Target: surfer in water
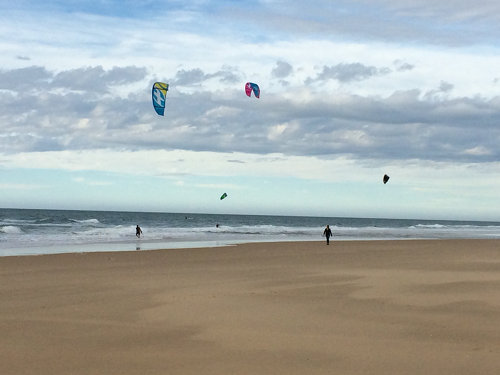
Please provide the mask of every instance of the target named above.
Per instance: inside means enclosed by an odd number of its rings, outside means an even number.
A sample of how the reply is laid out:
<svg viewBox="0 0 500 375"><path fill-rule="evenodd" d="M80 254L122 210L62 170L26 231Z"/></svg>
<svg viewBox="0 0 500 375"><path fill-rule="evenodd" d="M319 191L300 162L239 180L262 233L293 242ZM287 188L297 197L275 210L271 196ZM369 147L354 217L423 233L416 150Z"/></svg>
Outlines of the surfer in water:
<svg viewBox="0 0 500 375"><path fill-rule="evenodd" d="M141 234L142 234L142 230L139 226L138 224L136 227L136 237L140 238Z"/></svg>

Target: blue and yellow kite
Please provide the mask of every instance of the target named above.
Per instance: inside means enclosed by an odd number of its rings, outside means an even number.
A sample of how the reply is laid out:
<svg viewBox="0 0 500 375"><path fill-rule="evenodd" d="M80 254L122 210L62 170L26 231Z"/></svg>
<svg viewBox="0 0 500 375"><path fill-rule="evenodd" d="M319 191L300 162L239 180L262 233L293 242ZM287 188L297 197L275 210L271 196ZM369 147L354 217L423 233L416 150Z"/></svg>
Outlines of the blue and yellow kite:
<svg viewBox="0 0 500 375"><path fill-rule="evenodd" d="M163 116L164 114L165 107L166 101L166 97L169 85L166 83L159 82L155 82L152 89L152 99L154 108L157 114Z"/></svg>

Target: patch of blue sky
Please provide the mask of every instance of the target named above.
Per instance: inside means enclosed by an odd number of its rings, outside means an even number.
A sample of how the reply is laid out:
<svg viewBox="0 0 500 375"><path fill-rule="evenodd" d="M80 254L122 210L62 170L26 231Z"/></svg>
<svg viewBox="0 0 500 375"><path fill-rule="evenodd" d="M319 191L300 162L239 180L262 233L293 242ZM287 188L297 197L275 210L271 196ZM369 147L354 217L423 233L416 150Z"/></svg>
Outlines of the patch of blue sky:
<svg viewBox="0 0 500 375"><path fill-rule="evenodd" d="M154 14L158 12L158 1L151 1L145 0L141 1L127 0L118 1L106 0L89 0L85 1L77 0L51 0L47 1L33 0L20 0L10 3L4 7L0 6L0 8L14 10L19 9L24 10L29 9L30 12L43 13L63 13L67 14L76 13L84 13L88 14L118 17L137 18L143 17ZM171 1L163 6L172 9L178 9L184 7L181 2Z"/></svg>

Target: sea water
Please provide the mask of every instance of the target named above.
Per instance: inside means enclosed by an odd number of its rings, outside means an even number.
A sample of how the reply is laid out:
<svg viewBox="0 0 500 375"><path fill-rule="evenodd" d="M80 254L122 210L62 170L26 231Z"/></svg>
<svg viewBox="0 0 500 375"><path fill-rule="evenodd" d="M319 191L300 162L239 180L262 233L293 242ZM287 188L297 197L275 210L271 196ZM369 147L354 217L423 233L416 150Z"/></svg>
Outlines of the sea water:
<svg viewBox="0 0 500 375"><path fill-rule="evenodd" d="M0 256L41 254L73 252L145 250L175 248L221 246L249 242L294 241L321 241L324 228L328 223L333 231L334 240L425 239L466 238L500 238L500 222L391 219L369 218L323 217L249 215L127 212L18 209L0 209ZM135 235L136 224L142 228L143 234L139 240Z"/></svg>

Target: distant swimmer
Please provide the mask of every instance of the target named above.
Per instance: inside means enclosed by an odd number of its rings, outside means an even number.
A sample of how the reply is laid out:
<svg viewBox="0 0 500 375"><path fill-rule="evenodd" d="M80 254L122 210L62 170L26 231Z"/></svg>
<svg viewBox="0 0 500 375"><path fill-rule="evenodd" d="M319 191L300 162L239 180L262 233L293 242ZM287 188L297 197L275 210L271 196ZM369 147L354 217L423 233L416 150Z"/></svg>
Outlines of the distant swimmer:
<svg viewBox="0 0 500 375"><path fill-rule="evenodd" d="M326 227L323 233L323 234L326 238L326 244L329 245L329 240L331 236L333 236L331 229L330 229L329 225L326 225Z"/></svg>
<svg viewBox="0 0 500 375"><path fill-rule="evenodd" d="M143 233L141 228L140 228L138 224L136 227L136 237L140 238L142 233Z"/></svg>

